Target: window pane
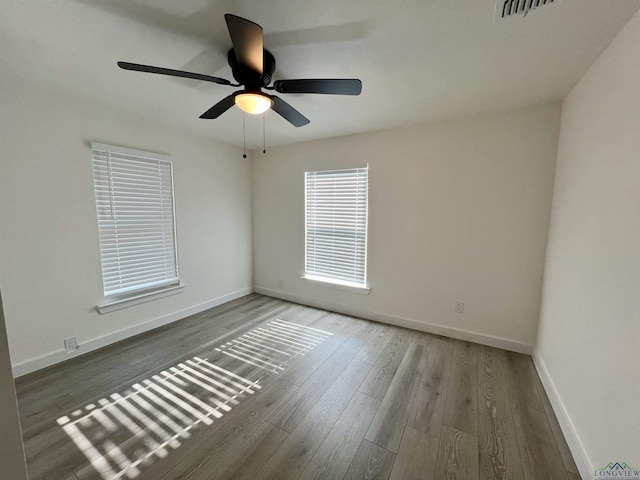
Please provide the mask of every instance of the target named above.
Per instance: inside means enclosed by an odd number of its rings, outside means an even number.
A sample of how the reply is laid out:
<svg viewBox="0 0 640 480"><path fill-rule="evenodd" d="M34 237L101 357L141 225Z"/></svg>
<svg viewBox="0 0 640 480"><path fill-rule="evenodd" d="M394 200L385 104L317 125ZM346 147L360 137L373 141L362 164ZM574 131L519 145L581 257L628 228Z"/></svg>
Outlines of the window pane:
<svg viewBox="0 0 640 480"><path fill-rule="evenodd" d="M172 162L155 157L154 153L138 152L104 145L92 144L92 160L101 256L104 296L108 297L132 295L141 291L178 283L177 249L176 245Z"/></svg>
<svg viewBox="0 0 640 480"><path fill-rule="evenodd" d="M306 274L364 285L366 276L366 243L367 219L368 168L310 172L305 172L306 194L306 263L305 270Z"/></svg>

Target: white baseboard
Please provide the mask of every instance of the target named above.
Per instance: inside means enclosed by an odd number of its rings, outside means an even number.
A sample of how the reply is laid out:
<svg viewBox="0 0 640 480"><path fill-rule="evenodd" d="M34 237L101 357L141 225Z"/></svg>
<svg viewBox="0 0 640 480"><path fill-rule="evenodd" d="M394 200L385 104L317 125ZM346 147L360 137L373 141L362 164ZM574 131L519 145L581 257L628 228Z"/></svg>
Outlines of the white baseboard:
<svg viewBox="0 0 640 480"><path fill-rule="evenodd" d="M584 479L588 479L593 478L594 472L593 466L579 437L574 425L562 400L548 371L544 362L538 352L534 352L533 358L534 364L548 397L570 450L573 456L581 476Z"/></svg>
<svg viewBox="0 0 640 480"><path fill-rule="evenodd" d="M263 287L255 286L253 292L289 301L348 315L435 334L472 342L516 352L531 355L533 351L532 345L511 340L470 331L447 327L426 322L348 306L328 302L312 298L291 294Z"/></svg>
<svg viewBox="0 0 640 480"><path fill-rule="evenodd" d="M203 311L249 294L253 292L253 288L244 288L216 298L148 321L140 324L99 337L82 342L79 350L71 354L66 353L65 350L59 350L12 365L14 378L19 377L90 352L114 343L148 331L199 313Z"/></svg>

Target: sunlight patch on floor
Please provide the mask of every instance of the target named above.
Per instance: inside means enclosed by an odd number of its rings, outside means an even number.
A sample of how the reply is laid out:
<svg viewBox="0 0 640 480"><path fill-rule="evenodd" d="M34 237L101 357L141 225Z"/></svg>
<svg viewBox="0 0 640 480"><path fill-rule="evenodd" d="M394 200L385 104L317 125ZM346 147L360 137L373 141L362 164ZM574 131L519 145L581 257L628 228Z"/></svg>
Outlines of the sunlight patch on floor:
<svg viewBox="0 0 640 480"><path fill-rule="evenodd" d="M331 333L277 319L264 326L252 330L241 336L222 345L215 350L233 358L240 360L251 365L278 373L284 370L289 361L294 357L306 354L331 335Z"/></svg>
<svg viewBox="0 0 640 480"><path fill-rule="evenodd" d="M224 368L207 359L192 357L135 384L124 392L115 393L58 418L57 422L88 460L93 468L105 480L125 478L134 479L156 459L164 458L173 450L178 449L191 435L191 431L198 425L209 426L240 403L241 399L260 391L259 380L253 381ZM245 363L277 374L285 370L293 358L307 354L333 334L320 330L278 319L269 322L217 347L216 351Z"/></svg>

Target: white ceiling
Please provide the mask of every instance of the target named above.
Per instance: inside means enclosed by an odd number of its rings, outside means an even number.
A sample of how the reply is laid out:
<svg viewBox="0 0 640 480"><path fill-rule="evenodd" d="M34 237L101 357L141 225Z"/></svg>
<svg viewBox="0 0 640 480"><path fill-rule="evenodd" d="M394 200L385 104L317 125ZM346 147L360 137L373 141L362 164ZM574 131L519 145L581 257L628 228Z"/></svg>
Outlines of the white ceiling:
<svg viewBox="0 0 640 480"><path fill-rule="evenodd" d="M504 20L495 18L496 0L179 0L0 0L0 70L38 86L72 93L237 145L242 145L242 113L235 107L216 120L199 120L198 116L233 90L220 85L120 70L115 63L120 60L195 71L233 79L225 57L230 44L223 15L228 12L243 16L264 26L266 47L276 56L277 69L273 78L361 78L364 92L358 97L307 95L280 95L311 120L311 124L297 129L272 112L267 115L267 143L277 145L414 124L562 99L640 6L640 0L557 0L522 17ZM262 145L262 119L247 116L247 145L254 148Z"/></svg>

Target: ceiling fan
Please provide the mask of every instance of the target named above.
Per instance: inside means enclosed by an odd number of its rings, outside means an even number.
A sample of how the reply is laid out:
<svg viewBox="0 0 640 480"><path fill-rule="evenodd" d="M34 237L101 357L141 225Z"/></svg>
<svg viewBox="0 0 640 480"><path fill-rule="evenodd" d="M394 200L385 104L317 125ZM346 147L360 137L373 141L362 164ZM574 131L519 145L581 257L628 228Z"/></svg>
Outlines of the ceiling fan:
<svg viewBox="0 0 640 480"><path fill-rule="evenodd" d="M301 93L347 95L360 95L363 83L358 79L311 79L277 80L270 86L276 64L274 56L263 47L263 30L261 26L244 18L231 14L226 14L225 18L233 46L228 52L228 62L237 85L225 79L203 74L126 62L118 62L119 67L128 70L195 79L235 87L243 87L220 101L199 117L205 119L216 119L235 104L245 112L253 114L260 114L271 108L294 126L301 127L311 122L307 118L280 97L263 92L263 89L275 91L279 93Z"/></svg>

